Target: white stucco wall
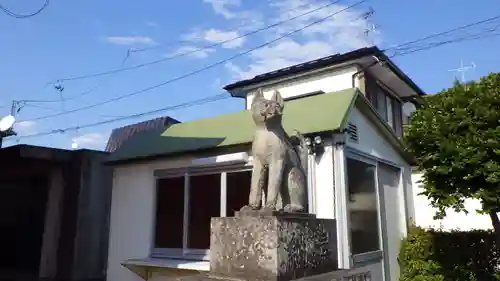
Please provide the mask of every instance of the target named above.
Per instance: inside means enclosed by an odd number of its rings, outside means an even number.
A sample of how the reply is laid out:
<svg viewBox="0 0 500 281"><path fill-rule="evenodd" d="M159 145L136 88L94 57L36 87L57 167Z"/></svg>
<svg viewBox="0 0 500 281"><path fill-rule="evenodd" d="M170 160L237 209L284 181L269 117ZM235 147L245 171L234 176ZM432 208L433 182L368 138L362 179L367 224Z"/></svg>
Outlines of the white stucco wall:
<svg viewBox="0 0 500 281"><path fill-rule="evenodd" d="M315 171L314 184L315 188L314 193L314 201L315 207L314 207L317 218L332 219L334 218L334 188L333 148L331 145L331 140L328 140L325 144L324 153L319 156L316 156L314 160L315 164Z"/></svg>
<svg viewBox="0 0 500 281"><path fill-rule="evenodd" d="M110 226L107 281L142 281L141 278L121 265L122 262L128 259L138 259L145 258L149 256L154 234L155 204L155 181L153 175L154 170L159 169L165 169L185 165L191 163L190 159L178 159L180 160L161 161L115 167L113 186L112 201L110 217Z"/></svg>
<svg viewBox="0 0 500 281"><path fill-rule="evenodd" d="M352 75L358 71L357 67L354 66L335 70L331 70L325 73L310 76L276 83L271 86L263 86L262 89L265 97L270 99L275 90L278 90L283 98L289 98L317 91L323 91L326 93L338 91L345 89L352 88ZM247 97L247 109L250 109L254 94L249 94ZM358 78L354 81L358 84Z"/></svg>
<svg viewBox="0 0 500 281"><path fill-rule="evenodd" d="M358 129L358 143L354 143L350 141L346 142L347 147L390 162L401 169L401 175L398 189L384 187L384 190L379 191L383 196L381 203L384 210L381 214L384 216L382 225L386 227L387 231L385 235L386 245L386 257L389 261L389 275L391 281L396 281L399 277L399 267L397 261L401 240L406 235L407 229L407 221L414 216L413 211L413 194L411 178L411 167L400 155L395 149L381 134L372 121L365 116L358 108L354 108L351 112L348 118L348 122L356 125Z"/></svg>
<svg viewBox="0 0 500 281"><path fill-rule="evenodd" d="M422 186L419 182L422 178L422 173L412 173L412 180L414 188L413 193L415 205L415 209L418 210L415 215L415 223L419 226L429 228L448 230L458 229L462 230L483 229L492 229L491 221L488 215L483 215L477 214L475 210L480 209L481 207L480 201L475 199L470 199L465 201L465 206L469 213L460 212L458 213L452 210L447 210L447 214L446 217L440 220L434 220L433 217L436 210L430 206L430 201L425 195L419 195L423 190Z"/></svg>
<svg viewBox="0 0 500 281"><path fill-rule="evenodd" d="M149 256L152 245L154 232L155 202L155 183L153 175L154 171L160 169L165 169L188 165L192 164L192 158L181 159L129 165L116 167L114 175L113 193L110 220L110 243L109 247L107 281L138 281L143 280L120 264L124 261L130 259L142 259ZM325 140L325 153L315 159L314 175L315 185L315 209L319 218L334 218L333 205L333 154L330 140Z"/></svg>

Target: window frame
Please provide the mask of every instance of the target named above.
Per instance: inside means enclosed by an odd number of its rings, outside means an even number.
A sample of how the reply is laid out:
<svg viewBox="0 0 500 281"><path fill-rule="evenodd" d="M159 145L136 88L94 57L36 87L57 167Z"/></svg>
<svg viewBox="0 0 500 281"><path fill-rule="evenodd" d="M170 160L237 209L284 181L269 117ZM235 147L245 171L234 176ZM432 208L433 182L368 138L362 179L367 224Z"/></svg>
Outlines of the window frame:
<svg viewBox="0 0 500 281"><path fill-rule="evenodd" d="M348 147L344 147L344 166L343 170L347 172L347 159L357 160L365 163L374 166L375 170L374 174L375 178L375 191L377 203L378 227L379 250L363 253L353 255L351 246L352 242L350 227L351 223L348 214L348 206L349 194L347 190L348 187L347 182L347 173L344 177L343 196L343 200L345 203L345 207L344 216L348 221L345 228L343 230L343 234L346 238L349 246L348 249L349 263L346 267L351 268L373 262L382 260L384 257L384 250L386 246L386 242L384 240L385 233L383 231L383 227L382 220L385 215L382 211L381 205L384 201L383 194L380 189L379 185L378 174L379 163L391 166L398 169L402 169L397 164L365 153L353 148Z"/></svg>
<svg viewBox="0 0 500 281"><path fill-rule="evenodd" d="M398 137L402 136L404 122L402 114L402 109L403 103L401 99L395 94L386 86L381 82L374 77L370 75L368 79L372 80L368 84L369 86L367 90L368 92L367 97L370 102L376 111L384 121L385 121Z"/></svg>
<svg viewBox="0 0 500 281"><path fill-rule="evenodd" d="M227 191L227 173L251 171L253 166L250 163L236 161L228 163L220 163L204 165L196 165L178 168L162 169L155 170L153 174L154 182L154 197L152 235L150 257L155 258L179 258L199 260L209 260L209 249L194 249L188 247L189 219L189 211L190 177L195 176L216 174L220 174L220 194L221 198L220 203L220 217L225 217L227 213L227 203L226 199ZM166 178L174 178L176 177L184 177L184 201L183 224L183 231L182 248L159 248L155 247L155 230L157 221L156 212L158 202L157 200L158 180Z"/></svg>
<svg viewBox="0 0 500 281"><path fill-rule="evenodd" d="M348 159L359 161L374 167L374 184L376 200L377 214L377 220L379 245L379 249L377 250L366 252L364 253L352 254L352 246L348 247L350 248L351 264L363 263L369 261L382 258L383 248L384 242L382 236L382 221L381 204L382 200L378 182L378 161L372 158L361 155L352 151L348 149L346 154L345 161L345 168L346 174L345 179L346 199L347 201L346 208L348 208L349 196L348 188L347 163ZM349 227L347 235L348 235L350 245L352 245L352 241L351 232ZM350 221L348 213L350 211L346 210L347 216Z"/></svg>

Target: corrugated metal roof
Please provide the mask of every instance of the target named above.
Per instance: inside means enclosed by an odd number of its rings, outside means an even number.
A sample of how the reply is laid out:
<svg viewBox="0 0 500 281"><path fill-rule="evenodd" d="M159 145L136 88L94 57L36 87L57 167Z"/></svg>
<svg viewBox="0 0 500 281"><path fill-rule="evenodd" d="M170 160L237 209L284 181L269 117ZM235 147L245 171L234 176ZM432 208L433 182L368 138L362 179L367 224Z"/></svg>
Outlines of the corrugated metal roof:
<svg viewBox="0 0 500 281"><path fill-rule="evenodd" d="M167 116L157 118L134 124L126 126L119 128L113 129L105 149L106 152L113 152L117 150L124 142L128 140L135 135L140 132L155 130L163 131L171 125L174 124L181 122Z"/></svg>
<svg viewBox="0 0 500 281"><path fill-rule="evenodd" d="M154 157L212 149L250 143L253 137L255 126L249 110L239 112L220 115L210 118L196 120L172 125L163 132L142 132L110 156L109 162L117 162L135 160ZM286 102L283 115L283 125L286 131L292 135L295 129L304 134L340 130L354 101L359 94L357 89L347 89L340 91L326 94L322 94Z"/></svg>

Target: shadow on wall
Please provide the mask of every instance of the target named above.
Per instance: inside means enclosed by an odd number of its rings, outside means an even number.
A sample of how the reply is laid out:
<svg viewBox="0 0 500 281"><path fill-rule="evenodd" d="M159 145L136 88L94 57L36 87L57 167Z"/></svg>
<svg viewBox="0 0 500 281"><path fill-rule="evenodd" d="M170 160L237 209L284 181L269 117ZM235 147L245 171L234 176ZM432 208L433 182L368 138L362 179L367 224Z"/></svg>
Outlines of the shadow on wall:
<svg viewBox="0 0 500 281"><path fill-rule="evenodd" d="M408 237L403 241L401 251L398 259L401 266L401 274L400 281L421 280L444 281L496 281L500 280L500 246L496 242L494 232L485 230L459 231L444 232L446 231L427 230L417 227L413 227L410 231Z"/></svg>

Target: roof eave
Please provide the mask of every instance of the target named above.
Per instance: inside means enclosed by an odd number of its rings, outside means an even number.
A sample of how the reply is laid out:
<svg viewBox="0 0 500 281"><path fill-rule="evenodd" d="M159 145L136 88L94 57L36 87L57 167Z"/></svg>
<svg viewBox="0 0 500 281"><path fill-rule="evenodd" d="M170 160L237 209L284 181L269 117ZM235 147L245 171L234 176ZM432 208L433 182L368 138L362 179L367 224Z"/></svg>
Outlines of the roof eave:
<svg viewBox="0 0 500 281"><path fill-rule="evenodd" d="M306 62L302 64L298 64L302 67L293 68L297 66L296 65L280 69L270 72L248 79L243 80L224 86L223 89L231 93L232 96L238 96L233 93L236 89L262 82L281 78L296 74L326 67L357 59L363 57L380 53L380 49L374 45L373 47L363 48L350 52L317 59L317 63ZM292 70L286 71L282 70L289 68Z"/></svg>
<svg viewBox="0 0 500 281"><path fill-rule="evenodd" d="M375 55L376 56L382 61L386 63L386 64L398 77L409 85L418 95L419 96L424 96L427 94L410 78L395 64L390 59L383 51L377 48L378 49Z"/></svg>

